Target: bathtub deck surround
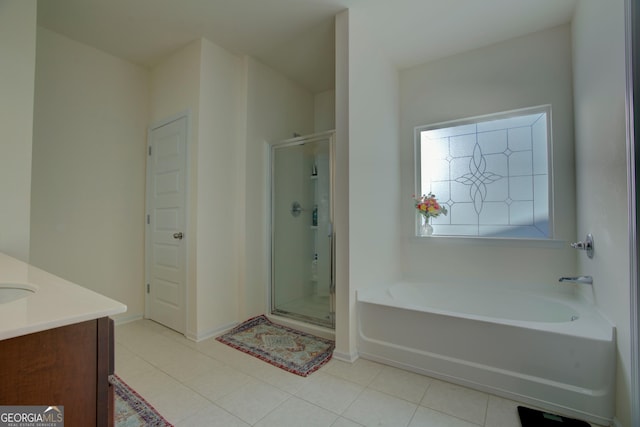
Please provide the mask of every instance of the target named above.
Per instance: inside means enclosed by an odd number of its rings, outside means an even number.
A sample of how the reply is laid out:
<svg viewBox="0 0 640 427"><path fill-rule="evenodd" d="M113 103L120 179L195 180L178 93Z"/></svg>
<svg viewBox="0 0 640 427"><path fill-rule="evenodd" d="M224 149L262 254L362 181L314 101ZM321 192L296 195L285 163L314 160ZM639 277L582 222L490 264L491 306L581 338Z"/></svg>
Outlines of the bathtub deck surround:
<svg viewBox="0 0 640 427"><path fill-rule="evenodd" d="M434 377L537 406L549 411L607 425L614 416L615 366L615 328L589 303L570 293L548 291L535 293L498 288L478 290L474 287L403 282L392 285L385 289L366 290L357 292L358 326L358 350L361 357Z"/></svg>

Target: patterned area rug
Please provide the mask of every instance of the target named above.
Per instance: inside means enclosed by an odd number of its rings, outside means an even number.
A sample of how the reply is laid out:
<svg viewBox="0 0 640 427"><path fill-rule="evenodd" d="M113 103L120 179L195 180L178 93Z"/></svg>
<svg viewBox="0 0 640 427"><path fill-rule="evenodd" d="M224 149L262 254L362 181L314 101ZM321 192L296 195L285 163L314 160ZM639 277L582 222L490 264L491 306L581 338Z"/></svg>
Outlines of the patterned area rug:
<svg viewBox="0 0 640 427"><path fill-rule="evenodd" d="M266 316L262 315L248 320L216 339L221 342L260 359L289 372L305 377L317 370L331 359L334 346L334 342L286 327L272 323Z"/></svg>
<svg viewBox="0 0 640 427"><path fill-rule="evenodd" d="M115 374L112 381L114 386L115 396L115 410L114 423L116 427L172 427L172 425L165 419L147 402Z"/></svg>

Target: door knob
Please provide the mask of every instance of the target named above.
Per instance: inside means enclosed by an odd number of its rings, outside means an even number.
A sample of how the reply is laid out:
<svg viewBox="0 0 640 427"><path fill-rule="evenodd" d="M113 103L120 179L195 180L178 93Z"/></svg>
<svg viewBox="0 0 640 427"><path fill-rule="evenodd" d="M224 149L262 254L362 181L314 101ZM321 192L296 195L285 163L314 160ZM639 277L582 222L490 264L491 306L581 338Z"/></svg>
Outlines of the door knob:
<svg viewBox="0 0 640 427"><path fill-rule="evenodd" d="M173 234L173 238L176 239L182 240L183 238L183 233L181 232L177 232Z"/></svg>

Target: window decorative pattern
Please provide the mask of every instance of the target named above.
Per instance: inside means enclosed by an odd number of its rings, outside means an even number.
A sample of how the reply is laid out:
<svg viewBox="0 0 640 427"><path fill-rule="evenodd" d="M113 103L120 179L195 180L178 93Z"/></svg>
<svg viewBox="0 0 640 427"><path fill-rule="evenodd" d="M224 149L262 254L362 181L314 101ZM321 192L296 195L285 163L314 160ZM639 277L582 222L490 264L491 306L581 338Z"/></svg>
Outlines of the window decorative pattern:
<svg viewBox="0 0 640 427"><path fill-rule="evenodd" d="M438 125L416 128L418 163L418 189L421 194L433 193L449 209L449 215L436 218L432 222L436 235L471 236L510 238L551 238L549 150L550 142L550 107L538 107L515 112L501 113L476 119L469 119Z"/></svg>

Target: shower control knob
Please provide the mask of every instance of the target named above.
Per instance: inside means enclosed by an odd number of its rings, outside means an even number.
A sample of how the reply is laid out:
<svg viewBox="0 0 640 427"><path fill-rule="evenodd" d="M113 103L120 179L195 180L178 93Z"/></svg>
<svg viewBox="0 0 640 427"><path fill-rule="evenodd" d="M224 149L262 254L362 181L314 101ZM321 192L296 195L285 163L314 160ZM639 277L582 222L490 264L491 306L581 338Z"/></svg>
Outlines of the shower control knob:
<svg viewBox="0 0 640 427"><path fill-rule="evenodd" d="M593 258L594 252L594 242L592 234L587 234L585 241L580 241L570 244L571 247L578 250L582 250L586 251L589 258Z"/></svg>

